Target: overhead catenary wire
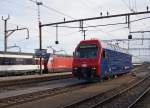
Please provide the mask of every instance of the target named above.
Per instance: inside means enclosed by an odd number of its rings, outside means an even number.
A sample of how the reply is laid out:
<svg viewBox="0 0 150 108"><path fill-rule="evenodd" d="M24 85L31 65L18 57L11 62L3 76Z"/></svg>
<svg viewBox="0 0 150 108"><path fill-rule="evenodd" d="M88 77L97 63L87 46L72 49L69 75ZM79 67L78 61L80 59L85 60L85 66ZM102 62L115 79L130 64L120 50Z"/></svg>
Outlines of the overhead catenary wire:
<svg viewBox="0 0 150 108"><path fill-rule="evenodd" d="M150 16L142 18L135 20L129 22L136 22L142 20L149 19L150 17Z"/></svg>
<svg viewBox="0 0 150 108"><path fill-rule="evenodd" d="M64 36L68 36L81 32L79 30L77 31L72 32L65 34L61 34Z"/></svg>
<svg viewBox="0 0 150 108"><path fill-rule="evenodd" d="M133 0L134 11L136 12L137 10L137 1L135 0Z"/></svg>
<svg viewBox="0 0 150 108"><path fill-rule="evenodd" d="M80 3L81 1L83 5L88 8L92 9L93 12L96 12L95 8L93 8L94 4L96 7L96 5L101 8L102 8L102 6L95 4L93 1L89 0L81 0ZM99 13L99 8L97 11L98 15ZM93 5L93 6L92 7L92 5Z"/></svg>
<svg viewBox="0 0 150 108"><path fill-rule="evenodd" d="M133 7L135 10L134 10L129 7L128 7L130 9L130 11L135 12L137 11L137 6L136 5L137 5L136 0L133 0ZM127 5L126 2L124 0L122 0L125 3L125 5ZM145 26L145 24L144 23L140 23ZM146 18L141 18L141 20ZM131 28L130 29L129 32L130 32ZM133 21L134 22L137 20ZM148 8L147 11L148 11ZM146 17L149 18L149 17ZM130 1L130 0L129 0ZM150 1L150 0L149 0ZM134 5L135 5L135 6ZM148 7L148 6L147 7ZM137 16L136 16L137 17ZM137 21L138 21L138 20Z"/></svg>
<svg viewBox="0 0 150 108"><path fill-rule="evenodd" d="M121 28L114 29L108 32L113 32L124 29L128 29L128 27L119 27Z"/></svg>
<svg viewBox="0 0 150 108"><path fill-rule="evenodd" d="M2 1L7 2L7 4L12 4L19 5L24 8L27 9L32 10L30 9L34 10L36 9L28 6L26 6L15 1L8 0L4 0Z"/></svg>
<svg viewBox="0 0 150 108"><path fill-rule="evenodd" d="M131 2L132 1L128 0L129 6L130 11L132 9L131 6Z"/></svg>
<svg viewBox="0 0 150 108"><path fill-rule="evenodd" d="M126 0L121 0L128 8L131 12L136 12L137 8L136 4L137 6L136 0L133 1L133 8L134 8L136 9L135 10L131 8L130 4L131 5L130 3L129 5L124 1ZM143 22L142 24L145 26L145 24ZM130 0L129 0L129 4L130 2ZM135 3L135 7L134 6Z"/></svg>
<svg viewBox="0 0 150 108"><path fill-rule="evenodd" d="M83 0L78 1L84 6L88 8L91 8L92 9L91 5L89 5L88 0L86 0L86 2Z"/></svg>
<svg viewBox="0 0 150 108"><path fill-rule="evenodd" d="M43 6L41 7L47 8L47 9L55 12L64 16L67 16L69 18L74 19L74 18L66 14L55 9L51 7L44 4L40 6ZM34 0L28 0L34 3L36 3L36 1Z"/></svg>
<svg viewBox="0 0 150 108"><path fill-rule="evenodd" d="M29 0L35 2L35 0ZM66 14L62 14L62 15L66 15ZM95 26L91 26L91 27L95 27ZM46 6L47 7L49 8L49 6ZM45 6L45 5L44 5ZM51 9L51 8L50 8ZM55 9L54 9L55 10ZM58 11L58 10L57 10ZM90 27L90 26L89 27Z"/></svg>
<svg viewBox="0 0 150 108"><path fill-rule="evenodd" d="M128 2L127 4L125 0L121 0L131 12L136 12L131 8L130 1L130 0L129 1L129 5Z"/></svg>
<svg viewBox="0 0 150 108"><path fill-rule="evenodd" d="M97 25L85 26L82 28L91 28L95 27L96 29L96 27L107 26L119 25L124 24L128 24L126 22L124 23L115 23L109 24ZM77 27L73 26L75 27L71 26L57 26L59 27L72 28L79 28L81 27ZM54 27L56 26L51 26Z"/></svg>
<svg viewBox="0 0 150 108"><path fill-rule="evenodd" d="M92 3L96 5L100 8L101 8L103 7L99 4L100 3L95 1L89 0L87 1L91 2L90 5Z"/></svg>
<svg viewBox="0 0 150 108"><path fill-rule="evenodd" d="M64 16L66 16L72 19L76 19L66 14L55 9L51 7L44 4L42 5L41 6L46 8L50 10L60 14ZM36 1L34 0L28 0L34 3L36 3ZM107 34L110 34L102 30L100 31ZM86 23L84 23L87 25L90 25ZM96 28L95 27L95 29L96 29Z"/></svg>
<svg viewBox="0 0 150 108"><path fill-rule="evenodd" d="M91 28L96 27L105 26L109 26L122 25L127 24L127 22L119 22L121 23L116 23L106 24L100 25L86 26L82 28L88 28L93 27ZM134 22L136 22L142 20L149 19L150 17L150 16L148 17L140 18L135 20L129 21L133 23ZM71 28L81 28L79 27L75 26L77 27L73 26L58 26L58 27ZM57 26L53 26L51 27L55 27Z"/></svg>

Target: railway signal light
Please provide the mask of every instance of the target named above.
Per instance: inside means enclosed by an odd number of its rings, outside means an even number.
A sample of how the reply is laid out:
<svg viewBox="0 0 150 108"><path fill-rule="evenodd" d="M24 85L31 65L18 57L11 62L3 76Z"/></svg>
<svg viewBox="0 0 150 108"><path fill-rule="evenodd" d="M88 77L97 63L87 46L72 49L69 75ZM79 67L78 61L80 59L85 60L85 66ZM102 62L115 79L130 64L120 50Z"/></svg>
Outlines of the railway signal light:
<svg viewBox="0 0 150 108"><path fill-rule="evenodd" d="M128 35L128 39L132 39L132 35L130 35L132 34Z"/></svg>
<svg viewBox="0 0 150 108"><path fill-rule="evenodd" d="M55 41L55 44L59 44L59 41Z"/></svg>

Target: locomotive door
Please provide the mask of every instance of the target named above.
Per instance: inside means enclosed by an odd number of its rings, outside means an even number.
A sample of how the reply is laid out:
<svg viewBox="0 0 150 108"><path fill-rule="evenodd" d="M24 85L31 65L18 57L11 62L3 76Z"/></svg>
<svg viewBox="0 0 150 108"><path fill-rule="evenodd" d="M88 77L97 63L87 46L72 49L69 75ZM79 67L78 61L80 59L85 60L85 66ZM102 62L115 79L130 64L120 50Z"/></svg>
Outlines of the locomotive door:
<svg viewBox="0 0 150 108"><path fill-rule="evenodd" d="M108 60L107 59L106 52L103 48L101 59L100 68L100 80L101 80L106 76L107 64Z"/></svg>

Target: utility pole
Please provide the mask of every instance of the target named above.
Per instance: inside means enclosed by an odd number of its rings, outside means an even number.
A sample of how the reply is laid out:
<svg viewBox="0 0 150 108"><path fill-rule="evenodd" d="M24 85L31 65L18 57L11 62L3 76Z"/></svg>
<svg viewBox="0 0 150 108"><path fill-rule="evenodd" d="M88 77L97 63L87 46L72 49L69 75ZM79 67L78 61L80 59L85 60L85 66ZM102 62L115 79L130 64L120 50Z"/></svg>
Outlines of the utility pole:
<svg viewBox="0 0 150 108"><path fill-rule="evenodd" d="M7 21L10 19L9 14L7 18L4 18L2 15L2 19L4 22L4 51L7 52Z"/></svg>
<svg viewBox="0 0 150 108"><path fill-rule="evenodd" d="M9 18L10 20L9 14L8 16L5 20L2 15L2 19L4 22L4 50L6 53L8 48L7 44L8 44L7 40L10 35L16 31L21 30L27 30L27 35L26 39L29 39L29 29L27 28L19 28L18 25L16 29L13 29L7 30L7 22Z"/></svg>

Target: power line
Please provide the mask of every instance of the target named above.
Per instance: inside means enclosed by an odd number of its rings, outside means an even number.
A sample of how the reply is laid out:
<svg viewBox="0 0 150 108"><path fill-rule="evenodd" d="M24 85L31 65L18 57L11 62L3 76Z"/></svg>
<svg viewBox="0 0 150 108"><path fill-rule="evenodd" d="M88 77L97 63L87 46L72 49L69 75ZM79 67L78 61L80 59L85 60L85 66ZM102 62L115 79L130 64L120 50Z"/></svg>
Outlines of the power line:
<svg viewBox="0 0 150 108"><path fill-rule="evenodd" d="M8 3L6 4L14 4L22 6L21 7L31 10L29 9L36 10L34 8L27 6L21 4L15 1L12 1L8 0L10 1L6 0L8 1L4 0L6 2Z"/></svg>
<svg viewBox="0 0 150 108"><path fill-rule="evenodd" d="M87 0L90 1L92 3L97 5L98 7L102 8L102 7L99 3L95 1L95 2L91 0Z"/></svg>
<svg viewBox="0 0 150 108"><path fill-rule="evenodd" d="M130 1L130 0L129 1L129 5L123 0L121 0L127 7L131 12L135 12L132 8L131 10Z"/></svg>
<svg viewBox="0 0 150 108"><path fill-rule="evenodd" d="M94 26L94 28L102 26L110 26L117 25L128 24L126 22L124 23L116 23L108 24L98 25L94 25L83 27L84 28L93 28ZM57 26L60 27L73 28L81 28L79 27L67 26ZM53 27L55 27L54 25Z"/></svg>
<svg viewBox="0 0 150 108"><path fill-rule="evenodd" d="M115 23L109 24L99 25L87 26L82 28L92 28L90 27L94 28L93 27L97 28L95 27L106 26L110 26L121 25L128 24L126 22L124 23ZM139 20L144 20L150 18L150 17L145 17L143 18L142 18L130 21L130 22L134 23L133 22L141 21ZM58 26L58 27L71 28L72 29L79 28L81 27L69 26ZM108 32L112 32L123 29L127 29L129 27L120 27L122 28L115 29L111 31ZM100 30L96 30L94 31L98 31ZM56 26L51 26L54 27ZM88 31L89 31L89 30L88 29ZM103 31L102 30L102 32L103 32Z"/></svg>
<svg viewBox="0 0 150 108"><path fill-rule="evenodd" d="M25 26L20 24L8 23L9 24L17 26L27 27ZM29 27L27 28L37 31L39 30L37 28ZM43 30L46 32L50 34L52 33L46 30Z"/></svg>
<svg viewBox="0 0 150 108"><path fill-rule="evenodd" d="M41 4L42 7L47 8L47 9L55 12L60 14L64 16L66 16L72 19L74 19L74 18L68 15L57 10L49 6L43 4L42 6ZM34 3L36 3L36 1L34 0L28 0Z"/></svg>
<svg viewBox="0 0 150 108"><path fill-rule="evenodd" d="M69 36L73 34L79 33L79 29L78 31L70 32L72 33L63 34L63 36L68 36L69 34Z"/></svg>
<svg viewBox="0 0 150 108"><path fill-rule="evenodd" d="M128 27L120 27L122 28L118 28L110 31L108 32L113 32L123 29L128 29Z"/></svg>
<svg viewBox="0 0 150 108"><path fill-rule="evenodd" d="M127 24L127 22L123 22L125 23L115 23L107 24L99 25L87 26L82 28L86 28L93 27L91 28L95 27L93 28L101 26L107 26L120 25ZM148 17L140 18L135 20L129 21L133 23L134 22L136 22L142 20L149 19L150 17L150 16ZM79 28L81 27L77 27L73 26L75 27L71 26L58 26L59 27L73 28ZM56 25L52 23L53 24L45 24L44 26ZM70 22L76 22L76 20L72 21L68 21L68 24ZM63 23L63 22L60 22L60 24ZM52 27L56 27L56 26L52 26ZM77 21L78 21L78 20L77 19ZM57 24L57 23L56 22L56 24ZM65 22L64 22L64 23L65 23ZM66 22L66 23L67 23L67 22Z"/></svg>
<svg viewBox="0 0 150 108"><path fill-rule="evenodd" d="M45 26L52 26L56 25L65 24L69 23L78 22L82 23L82 24L81 28L83 32L84 28L83 30L84 25L83 27L83 20L85 23L87 21L101 19L111 18L116 17L120 17L125 16L126 18L126 22L128 25L128 29L129 27L130 19L129 21L130 16L143 14L147 14L150 13L150 11L146 10L148 11L139 12L129 13L121 14L106 16L96 17L81 19L79 19L67 21L60 22L45 24L41 24L40 26L41 28ZM144 19L145 19L147 18L144 18L136 20L137 21ZM109 34L103 31L103 30L99 30L101 31L107 34ZM95 29L95 26L94 27Z"/></svg>
<svg viewBox="0 0 150 108"><path fill-rule="evenodd" d="M132 9L131 8L124 0L123 0L121 1L128 7L131 12L136 12ZM135 11L137 9L136 4L136 0L135 1ZM145 24L143 22L142 24L145 26ZM130 4L130 0L129 0L129 2ZM137 17L137 16L136 15L136 17Z"/></svg>
<svg viewBox="0 0 150 108"><path fill-rule="evenodd" d="M90 6L93 5L94 7L94 5L99 7L100 8L101 8L102 11L103 10L106 12L108 12L108 10L104 10L103 8L102 10L102 6L97 2L95 2L91 0L85 0L88 5L90 5L87 7L90 7L95 13L95 9L91 8ZM100 13L100 10L99 8L98 10L98 13ZM83 0L83 1L84 1L84 0Z"/></svg>
<svg viewBox="0 0 150 108"><path fill-rule="evenodd" d="M137 11L136 0L135 0L134 4L135 2L135 11Z"/></svg>
<svg viewBox="0 0 150 108"><path fill-rule="evenodd" d="M57 10L48 6L43 4L44 5L40 5L43 7L47 8L47 9L55 12L60 14L64 16L66 16L72 19L76 19L68 15ZM34 3L36 3L36 1L34 0L28 0ZM109 33L107 33L102 30L101 29L102 32L107 34ZM85 23L88 25L90 24ZM96 29L96 28L95 27L95 29Z"/></svg>
<svg viewBox="0 0 150 108"><path fill-rule="evenodd" d="M91 1L87 0L86 1L84 0L79 1L83 3L82 4L88 8L91 8L95 13L95 9L91 7L93 6L91 5L95 4Z"/></svg>
<svg viewBox="0 0 150 108"><path fill-rule="evenodd" d="M150 16L148 17L146 17L135 20L129 22L136 22L142 20L149 19L150 17Z"/></svg>
<svg viewBox="0 0 150 108"><path fill-rule="evenodd" d="M88 4L86 0L86 2L83 0L78 1L81 2L85 7L93 9L90 7L92 6Z"/></svg>
<svg viewBox="0 0 150 108"><path fill-rule="evenodd" d="M131 4L130 0L129 1L129 8L131 11Z"/></svg>
<svg viewBox="0 0 150 108"><path fill-rule="evenodd" d="M132 8L135 12L136 10L136 0L132 0Z"/></svg>

